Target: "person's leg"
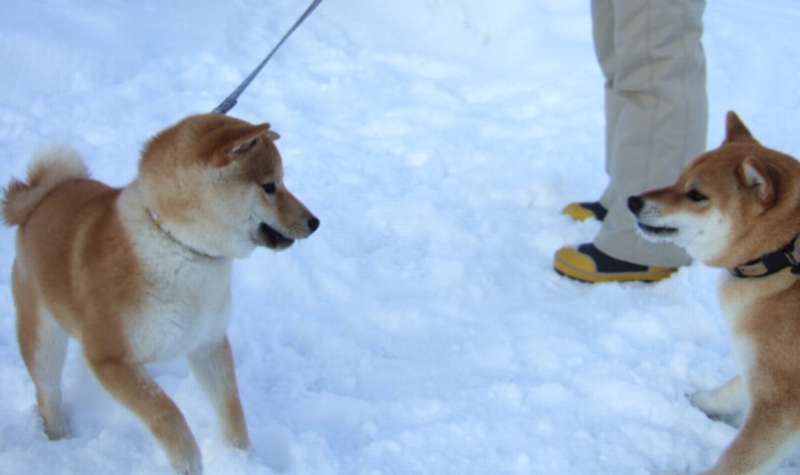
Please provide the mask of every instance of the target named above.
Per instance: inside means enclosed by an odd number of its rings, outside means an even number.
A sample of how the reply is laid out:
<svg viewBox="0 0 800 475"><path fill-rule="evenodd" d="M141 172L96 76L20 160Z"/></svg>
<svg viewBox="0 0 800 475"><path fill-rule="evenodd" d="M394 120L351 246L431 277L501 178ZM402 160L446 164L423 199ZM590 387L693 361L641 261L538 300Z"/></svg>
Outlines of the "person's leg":
<svg viewBox="0 0 800 475"><path fill-rule="evenodd" d="M605 79L604 90L605 118L606 122L605 148L605 171L610 177L616 167L612 148L617 124L623 104L622 98L614 92L615 77L617 69L617 56L615 42L615 8L613 0L592 0L591 5L593 41L597 60ZM598 201L607 211L615 201L615 189L609 184Z"/></svg>
<svg viewBox="0 0 800 475"><path fill-rule="evenodd" d="M691 261L685 251L671 244L653 244L639 236L634 220L627 208L627 197L673 183L684 165L705 149L707 126L707 98L705 86L705 59L701 43L704 0L592 0L594 42L598 61L605 77L606 147L606 169L610 181L600 201L608 210L600 232L593 243L559 249L555 257L556 270L572 277L592 282L622 280L658 280L671 274L675 268Z"/></svg>
<svg viewBox="0 0 800 475"><path fill-rule="evenodd" d="M597 59L601 70L605 78L605 100L606 134L605 167L606 173L610 174L613 169L613 156L611 152L615 127L621 108L621 99L613 92L614 76L617 68L617 64L614 40L614 0L591 0L591 6L594 46ZM573 202L566 206L561 212L578 221L594 218L603 221L611 204L615 201L613 188L608 186L602 196L596 202Z"/></svg>
<svg viewBox="0 0 800 475"><path fill-rule="evenodd" d="M614 258L642 265L675 267L687 264L690 260L685 251L671 244L654 244L643 239L637 232L635 222L626 205L629 196L673 183L684 165L692 158L705 150L708 114L705 81L705 59L701 43L704 0L614 0L614 42L616 49L616 66L611 83L606 85L612 111L607 116L617 115L617 121L610 126L609 169L609 212L594 243L599 250Z"/></svg>

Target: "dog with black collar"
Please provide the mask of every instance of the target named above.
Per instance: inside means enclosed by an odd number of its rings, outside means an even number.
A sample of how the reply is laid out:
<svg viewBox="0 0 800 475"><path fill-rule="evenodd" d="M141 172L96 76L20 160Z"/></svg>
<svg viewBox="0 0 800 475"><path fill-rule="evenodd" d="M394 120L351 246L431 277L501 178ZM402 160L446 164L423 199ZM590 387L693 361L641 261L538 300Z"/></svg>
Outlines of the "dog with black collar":
<svg viewBox="0 0 800 475"><path fill-rule="evenodd" d="M714 466L703 474L726 475L767 473L779 464L800 442L800 277L798 273L800 221L800 162L788 155L764 147L757 141L735 113L728 112L726 124L726 137L720 147L696 157L684 168L675 184L628 198L628 204L644 237L654 241L671 242L686 248L689 253L709 266L729 269L720 280L719 299L731 338L732 352L740 374L718 389L693 395L690 402L710 416L733 420L743 415L741 429Z"/></svg>

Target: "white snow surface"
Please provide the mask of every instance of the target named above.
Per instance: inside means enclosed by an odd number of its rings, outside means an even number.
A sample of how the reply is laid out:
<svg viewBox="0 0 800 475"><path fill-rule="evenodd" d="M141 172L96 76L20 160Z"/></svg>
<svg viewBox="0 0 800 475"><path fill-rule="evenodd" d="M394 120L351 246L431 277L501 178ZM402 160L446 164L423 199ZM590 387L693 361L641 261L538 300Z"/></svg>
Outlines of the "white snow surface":
<svg viewBox="0 0 800 475"><path fill-rule="evenodd" d="M581 284L553 272L552 254L563 245L592 241L598 222L573 223L559 212L570 201L596 199L604 188L602 78L593 53L588 0L410 0L406 1L326 0L271 61L229 114L254 122L270 121L279 133L288 186L323 222L313 237L281 253L262 250L235 264L230 337L253 448L248 455L224 445L211 410L182 360L148 369L182 409L202 449L206 474L627 474L693 473L711 467L736 430L690 406L685 395L724 383L735 371L716 298L716 271L697 262L658 284ZM212 110L266 54L308 5L296 0L169 1L3 0L0 14L0 178L23 177L28 159L42 146L69 142L85 156L94 178L122 187L134 178L141 146L155 133L187 115ZM48 442L36 411L33 386L19 355L8 275L14 256L14 229L1 228L0 247L0 474L172 474L157 443L138 419L108 396L82 365L79 346L72 342L63 375L63 396L71 438ZM711 0L705 13L711 148L721 141L725 111L735 109L764 145L799 155L797 70L800 66L800 5L782 0ZM797 474L800 454L794 453L775 473Z"/></svg>

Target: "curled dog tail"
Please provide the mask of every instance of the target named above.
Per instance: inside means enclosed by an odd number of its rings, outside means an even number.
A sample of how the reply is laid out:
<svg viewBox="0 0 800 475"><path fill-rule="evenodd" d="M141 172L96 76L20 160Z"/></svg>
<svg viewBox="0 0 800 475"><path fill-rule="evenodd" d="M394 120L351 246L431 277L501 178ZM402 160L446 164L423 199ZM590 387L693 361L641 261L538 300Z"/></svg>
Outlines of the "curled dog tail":
<svg viewBox="0 0 800 475"><path fill-rule="evenodd" d="M5 224L11 226L19 225L25 223L40 201L51 191L62 182L73 178L84 179L89 177L88 171L81 157L75 150L68 146L58 146L46 150L36 155L29 166L27 180L23 182L13 178L4 190L2 204L2 217Z"/></svg>

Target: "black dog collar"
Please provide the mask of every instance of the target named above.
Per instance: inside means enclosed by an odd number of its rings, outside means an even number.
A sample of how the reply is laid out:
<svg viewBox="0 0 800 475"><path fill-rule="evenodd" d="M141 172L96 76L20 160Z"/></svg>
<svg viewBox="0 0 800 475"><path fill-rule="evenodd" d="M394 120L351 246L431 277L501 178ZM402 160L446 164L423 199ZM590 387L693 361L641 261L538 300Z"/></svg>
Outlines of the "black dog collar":
<svg viewBox="0 0 800 475"><path fill-rule="evenodd" d="M796 236L790 243L778 250L742 264L729 270L731 274L737 277L760 277L770 275L789 267L791 267L792 274L800 274L800 248L798 248L798 239Z"/></svg>

